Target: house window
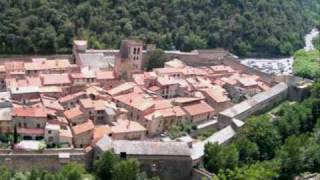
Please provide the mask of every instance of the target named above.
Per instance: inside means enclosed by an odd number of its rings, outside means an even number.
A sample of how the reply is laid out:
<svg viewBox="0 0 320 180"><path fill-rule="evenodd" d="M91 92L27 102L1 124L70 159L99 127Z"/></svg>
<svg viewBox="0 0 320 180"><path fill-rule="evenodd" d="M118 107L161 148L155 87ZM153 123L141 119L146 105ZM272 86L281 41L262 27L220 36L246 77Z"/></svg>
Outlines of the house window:
<svg viewBox="0 0 320 180"><path fill-rule="evenodd" d="M151 171L154 172L156 172L158 169L158 164L159 163L155 162L153 163L152 163L151 167Z"/></svg>
<svg viewBox="0 0 320 180"><path fill-rule="evenodd" d="M27 124L25 123L23 123L24 128L28 127L27 126Z"/></svg>
<svg viewBox="0 0 320 180"><path fill-rule="evenodd" d="M40 128L40 124L37 124L37 128Z"/></svg>
<svg viewBox="0 0 320 180"><path fill-rule="evenodd" d="M50 130L48 130L48 134L51 134L53 132Z"/></svg>
<svg viewBox="0 0 320 180"><path fill-rule="evenodd" d="M126 152L121 152L120 154L120 158L125 159L127 158Z"/></svg>
<svg viewBox="0 0 320 180"><path fill-rule="evenodd" d="M49 142L53 142L53 137L49 136L51 137L48 138Z"/></svg>

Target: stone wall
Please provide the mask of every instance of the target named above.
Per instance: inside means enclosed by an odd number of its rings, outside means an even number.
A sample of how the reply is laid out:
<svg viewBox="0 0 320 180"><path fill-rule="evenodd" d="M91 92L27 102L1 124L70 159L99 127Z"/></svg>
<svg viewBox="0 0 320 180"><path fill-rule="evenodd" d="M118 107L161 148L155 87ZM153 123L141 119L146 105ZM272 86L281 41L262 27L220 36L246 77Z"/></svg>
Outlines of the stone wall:
<svg viewBox="0 0 320 180"><path fill-rule="evenodd" d="M190 180L191 178L192 165L192 161L191 157L165 156L129 156L129 158L133 158L138 160L140 163L143 170L147 173L148 177L152 177L157 176L164 180Z"/></svg>
<svg viewBox="0 0 320 180"><path fill-rule="evenodd" d="M145 155L127 155L127 158L130 158L138 160L141 166L141 169L146 172L148 177L153 177L158 176L162 180L190 180L191 178L192 164L192 160L190 156L167 156ZM103 152L98 148L94 148L94 152L93 159L97 159L105 152Z"/></svg>
<svg viewBox="0 0 320 180"><path fill-rule="evenodd" d="M55 54L51 55L9 55L6 57L1 57L0 60L0 64L3 64L4 62L11 61L23 61L27 62L31 61L32 58L39 58L56 59L72 59L72 55L70 54Z"/></svg>
<svg viewBox="0 0 320 180"><path fill-rule="evenodd" d="M274 83L274 75L268 74L247 66L241 64L240 60L233 57L227 50L221 49L213 49L211 50L196 50L189 53L179 52L174 53L174 51L170 51L166 52L168 59L172 59L177 58L184 62L185 63L190 66L202 66L223 65L221 64L226 65L238 70L248 73L253 74L259 75L261 79L267 83L272 84Z"/></svg>
<svg viewBox="0 0 320 180"><path fill-rule="evenodd" d="M185 63L190 66L204 66L217 65L221 64L221 60L230 54L229 53L229 52L223 49L213 49L211 50L196 50L189 53L187 52L180 52L170 51L166 51L166 54L169 60L176 58L179 59Z"/></svg>
<svg viewBox="0 0 320 180"><path fill-rule="evenodd" d="M31 170L32 168L36 168L45 169L51 171L55 171L57 170L66 164L70 162L76 162L84 165L89 168L90 164L90 160L84 150L66 150L60 149L62 150L47 150L36 152L16 152L9 150L0 150L0 166L6 166L10 169L15 170ZM70 156L64 156L68 154Z"/></svg>
<svg viewBox="0 0 320 180"><path fill-rule="evenodd" d="M233 68L247 73L252 74L258 75L261 79L262 80L267 83L273 85L275 81L274 80L274 75L265 73L261 71L255 69L244 65L238 60L234 58L230 57L226 57L228 58L224 58L221 62L223 64L229 66Z"/></svg>
<svg viewBox="0 0 320 180"><path fill-rule="evenodd" d="M279 76L275 77L275 81L282 82L284 82L288 85L289 89L288 96L288 100L293 101L301 101L306 98L310 95L310 87L313 82L312 80L307 79L295 76L289 75L282 75L284 76Z"/></svg>
<svg viewBox="0 0 320 180"><path fill-rule="evenodd" d="M232 119L236 118L237 119L244 121L245 120L249 117L253 115L257 115L261 113L263 113L282 102L288 98L288 87L278 90L277 89L276 93L271 96L270 97L270 93L264 92L261 93L256 95L250 99L242 102L222 112L218 115L219 129L220 129L224 128L232 123ZM237 112L231 115L227 112Z"/></svg>
<svg viewBox="0 0 320 180"><path fill-rule="evenodd" d="M198 169L194 168L192 171L192 180L211 180L213 176L214 176L216 175L209 172L204 169Z"/></svg>

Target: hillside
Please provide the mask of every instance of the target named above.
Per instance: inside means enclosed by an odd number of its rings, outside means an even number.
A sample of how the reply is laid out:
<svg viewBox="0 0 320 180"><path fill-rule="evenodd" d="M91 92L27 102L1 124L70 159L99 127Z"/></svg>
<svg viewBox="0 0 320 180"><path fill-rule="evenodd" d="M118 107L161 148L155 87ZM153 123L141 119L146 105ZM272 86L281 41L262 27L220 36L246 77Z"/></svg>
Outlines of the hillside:
<svg viewBox="0 0 320 180"><path fill-rule="evenodd" d="M256 55L262 55L275 56L292 54L297 49L303 47L303 36L316 24L315 19L320 16L320 1L315 0L206 0L80 0L0 0L0 53L4 54L23 53L53 53L70 52L73 38L88 38L90 46L94 48L117 48L121 39L132 36L137 37L149 43L155 43L162 49L178 49L186 51L196 48L207 48L224 47L241 56Z"/></svg>

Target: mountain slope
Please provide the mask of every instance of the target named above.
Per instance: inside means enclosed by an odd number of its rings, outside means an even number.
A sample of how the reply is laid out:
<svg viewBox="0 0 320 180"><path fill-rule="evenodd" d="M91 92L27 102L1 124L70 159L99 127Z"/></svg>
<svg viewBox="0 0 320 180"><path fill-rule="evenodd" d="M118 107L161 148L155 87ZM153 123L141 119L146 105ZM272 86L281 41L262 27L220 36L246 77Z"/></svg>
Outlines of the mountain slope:
<svg viewBox="0 0 320 180"><path fill-rule="evenodd" d="M303 35L315 25L315 21L320 15L320 0L314 0L191 0L69 0L0 0L0 53L43 53L66 52L70 51L73 38L84 38L89 39L90 46L96 48L117 48L121 39L131 36L139 37L148 43L155 43L162 49L178 49L188 51L197 48L207 48L224 47L241 56L250 55L268 55L272 56L292 54L297 49L303 47Z"/></svg>

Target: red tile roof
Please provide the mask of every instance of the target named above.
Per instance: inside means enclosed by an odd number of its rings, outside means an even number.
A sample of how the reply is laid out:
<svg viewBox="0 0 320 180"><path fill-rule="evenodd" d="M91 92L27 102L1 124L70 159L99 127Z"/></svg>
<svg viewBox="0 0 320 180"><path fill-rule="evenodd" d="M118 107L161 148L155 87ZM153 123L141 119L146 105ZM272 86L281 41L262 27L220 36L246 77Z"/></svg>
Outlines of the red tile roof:
<svg viewBox="0 0 320 180"><path fill-rule="evenodd" d="M71 81L68 74L44 74L42 75L43 81L43 85L60 85L71 84Z"/></svg>
<svg viewBox="0 0 320 180"><path fill-rule="evenodd" d="M189 115L193 116L202 114L206 113L210 113L214 112L214 110L211 106L206 103L202 101L200 103L196 103L188 105L182 107Z"/></svg>
<svg viewBox="0 0 320 180"><path fill-rule="evenodd" d="M102 125L104 126L99 126L94 128L94 133L93 137L94 141L96 141L101 138L105 135L110 135L108 134L112 133L112 131L111 127L107 125Z"/></svg>
<svg viewBox="0 0 320 180"><path fill-rule="evenodd" d="M21 117L41 117L39 118L43 117L43 118L47 117L47 110L43 107L15 107L13 111L14 116Z"/></svg>
<svg viewBox="0 0 320 180"><path fill-rule="evenodd" d="M83 116L84 115L82 111L78 108L75 108L68 110L64 112L65 117L70 120L71 119L75 118L79 116Z"/></svg>
<svg viewBox="0 0 320 180"><path fill-rule="evenodd" d="M92 121L93 120L88 119L88 121L86 121L86 122L72 127L73 132L76 136L77 135L84 133L88 131L92 131L94 129L94 125Z"/></svg>
<svg viewBox="0 0 320 180"><path fill-rule="evenodd" d="M17 133L23 135L39 135L37 136L41 135L44 135L44 129L42 128L17 128Z"/></svg>
<svg viewBox="0 0 320 180"><path fill-rule="evenodd" d="M60 99L58 100L62 103L74 100L75 99L79 98L85 95L86 95L86 93L82 91L74 94L70 94L66 96L58 98Z"/></svg>
<svg viewBox="0 0 320 180"><path fill-rule="evenodd" d="M102 80L106 79L109 80L114 79L116 78L113 71L100 71L96 72L96 77L98 80Z"/></svg>

